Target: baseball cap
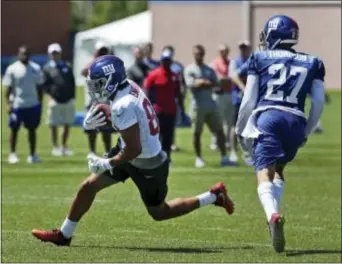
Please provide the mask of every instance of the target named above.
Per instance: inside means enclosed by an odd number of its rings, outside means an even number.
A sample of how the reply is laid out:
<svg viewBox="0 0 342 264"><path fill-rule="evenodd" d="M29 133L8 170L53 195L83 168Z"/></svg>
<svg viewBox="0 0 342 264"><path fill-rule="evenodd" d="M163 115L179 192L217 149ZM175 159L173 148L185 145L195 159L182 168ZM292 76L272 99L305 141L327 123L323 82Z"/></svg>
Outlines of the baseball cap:
<svg viewBox="0 0 342 264"><path fill-rule="evenodd" d="M250 42L247 40L241 40L243 41L239 41L238 44L239 47L250 47Z"/></svg>
<svg viewBox="0 0 342 264"><path fill-rule="evenodd" d="M172 59L172 52L168 49L167 49L163 51L160 57L160 60L171 59Z"/></svg>
<svg viewBox="0 0 342 264"><path fill-rule="evenodd" d="M49 45L48 48L48 54L53 54L51 53L56 52L61 53L62 52L62 48L61 48L60 44L56 43L53 43Z"/></svg>

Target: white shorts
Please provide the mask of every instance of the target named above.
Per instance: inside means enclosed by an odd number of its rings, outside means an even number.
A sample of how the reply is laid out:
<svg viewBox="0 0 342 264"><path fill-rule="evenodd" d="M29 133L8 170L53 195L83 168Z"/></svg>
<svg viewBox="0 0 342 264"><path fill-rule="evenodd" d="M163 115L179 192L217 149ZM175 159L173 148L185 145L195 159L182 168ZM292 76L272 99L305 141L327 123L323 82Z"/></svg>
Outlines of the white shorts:
<svg viewBox="0 0 342 264"><path fill-rule="evenodd" d="M75 115L75 102L72 98L69 102L65 103L58 103L51 99L49 99L48 106L48 115L47 124L51 126L67 125L71 125L73 123Z"/></svg>

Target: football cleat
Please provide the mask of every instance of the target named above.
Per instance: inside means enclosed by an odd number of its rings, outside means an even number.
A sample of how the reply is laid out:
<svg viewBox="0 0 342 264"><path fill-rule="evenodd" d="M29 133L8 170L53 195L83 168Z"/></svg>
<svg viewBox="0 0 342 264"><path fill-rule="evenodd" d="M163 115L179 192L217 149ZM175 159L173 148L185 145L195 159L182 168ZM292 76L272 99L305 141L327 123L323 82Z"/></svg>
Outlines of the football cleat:
<svg viewBox="0 0 342 264"><path fill-rule="evenodd" d="M32 231L32 235L38 239L44 242L50 242L58 246L69 246L71 242L72 238L70 238L68 239L63 236L62 232L58 229L54 229L50 231L41 230L33 229Z"/></svg>
<svg viewBox="0 0 342 264"><path fill-rule="evenodd" d="M210 192L216 195L217 198L214 204L217 206L225 208L225 209L230 216L234 211L234 203L228 195L226 187L224 183L222 182L218 182L220 183L217 183L209 189Z"/></svg>
<svg viewBox="0 0 342 264"><path fill-rule="evenodd" d="M284 227L285 220L283 216L281 216L277 213L276 213L274 214L273 214L269 223L269 230L271 235L272 241L272 245L274 249L277 253L280 253L284 251L285 247L285 239L283 227Z"/></svg>

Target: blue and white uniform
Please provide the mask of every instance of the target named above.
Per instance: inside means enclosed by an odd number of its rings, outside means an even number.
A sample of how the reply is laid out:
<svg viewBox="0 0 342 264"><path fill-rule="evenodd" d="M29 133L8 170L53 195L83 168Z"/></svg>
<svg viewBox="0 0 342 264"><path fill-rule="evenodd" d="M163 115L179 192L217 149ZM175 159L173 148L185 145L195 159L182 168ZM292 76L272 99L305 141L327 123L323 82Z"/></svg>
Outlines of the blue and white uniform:
<svg viewBox="0 0 342 264"><path fill-rule="evenodd" d="M323 63L318 57L290 50L273 49L275 50L258 51L252 54L246 65L248 75L245 93L241 105L237 125L237 134L245 138L254 139L253 150L255 161L255 169L260 170L276 163L286 164L292 160L295 156L299 147L303 144L307 136L311 133L318 121L323 110L324 102L324 84L325 68ZM305 100L308 95L311 97L311 107L309 116L307 121L304 114Z"/></svg>

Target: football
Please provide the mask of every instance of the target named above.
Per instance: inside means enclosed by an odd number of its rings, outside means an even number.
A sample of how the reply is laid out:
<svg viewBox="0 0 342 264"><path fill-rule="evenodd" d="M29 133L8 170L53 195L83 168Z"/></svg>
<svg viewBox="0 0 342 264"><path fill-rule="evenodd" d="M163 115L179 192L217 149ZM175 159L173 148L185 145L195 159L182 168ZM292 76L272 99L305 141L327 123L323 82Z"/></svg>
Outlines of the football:
<svg viewBox="0 0 342 264"><path fill-rule="evenodd" d="M99 104L97 105L96 106L96 111L99 112L103 112L106 118L106 125L103 126L105 127L110 127L112 126L111 119L111 109L110 105L106 104Z"/></svg>

